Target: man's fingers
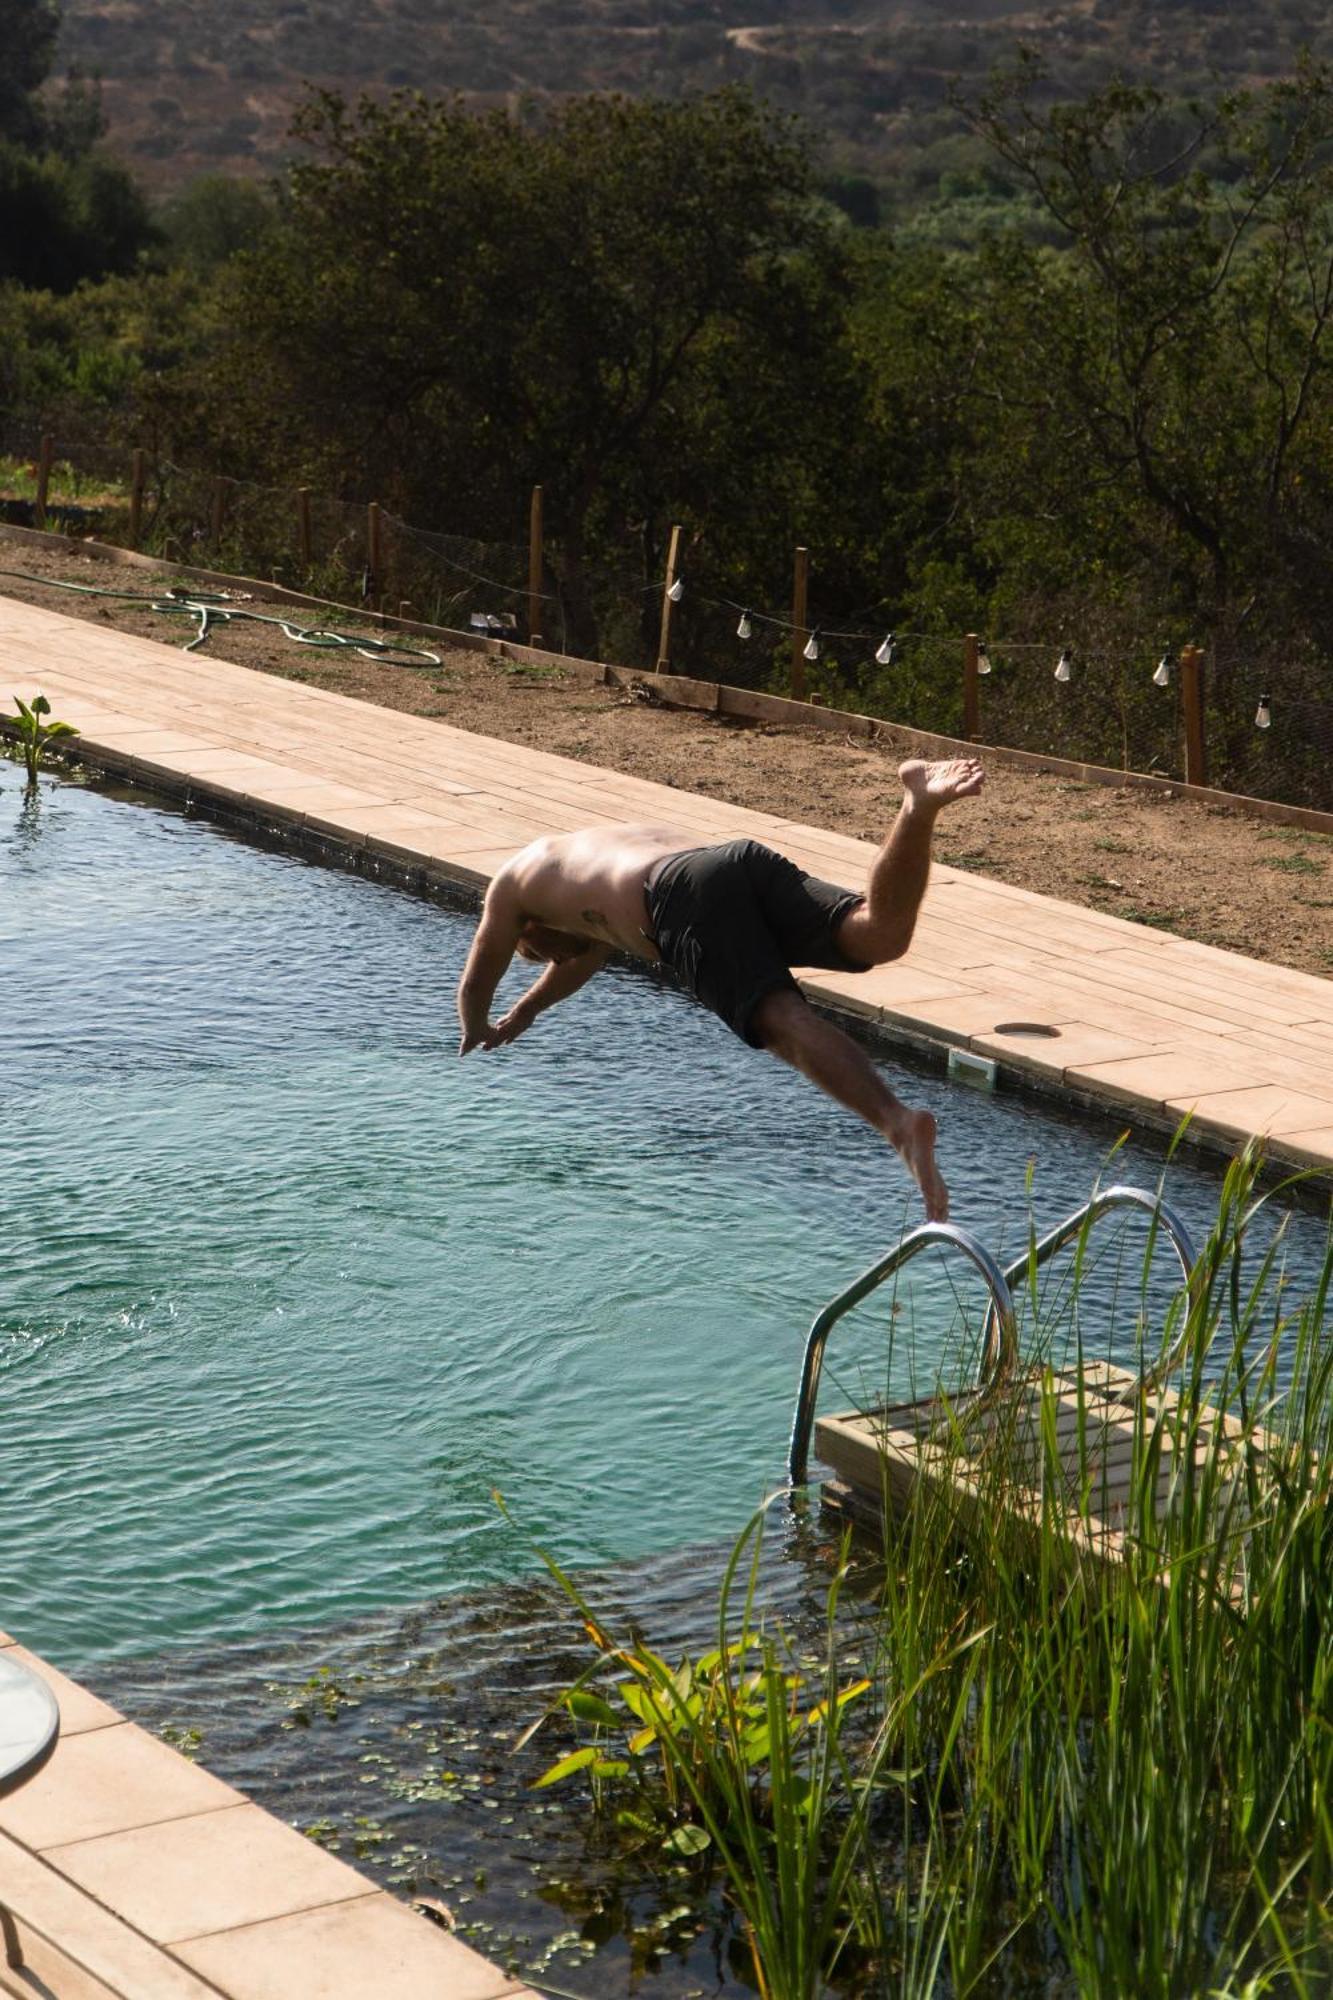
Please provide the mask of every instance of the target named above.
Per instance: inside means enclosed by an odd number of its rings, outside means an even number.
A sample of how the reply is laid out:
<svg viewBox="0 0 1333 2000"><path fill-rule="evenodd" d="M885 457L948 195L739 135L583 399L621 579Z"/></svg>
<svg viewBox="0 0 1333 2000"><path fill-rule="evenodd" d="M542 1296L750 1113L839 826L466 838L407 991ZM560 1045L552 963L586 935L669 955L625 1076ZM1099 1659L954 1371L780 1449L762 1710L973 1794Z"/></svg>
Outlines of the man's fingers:
<svg viewBox="0 0 1333 2000"><path fill-rule="evenodd" d="M477 1049L487 1050L498 1046L503 1038L497 1029L489 1028L483 1033L463 1036L460 1040L459 1049L460 1058Z"/></svg>

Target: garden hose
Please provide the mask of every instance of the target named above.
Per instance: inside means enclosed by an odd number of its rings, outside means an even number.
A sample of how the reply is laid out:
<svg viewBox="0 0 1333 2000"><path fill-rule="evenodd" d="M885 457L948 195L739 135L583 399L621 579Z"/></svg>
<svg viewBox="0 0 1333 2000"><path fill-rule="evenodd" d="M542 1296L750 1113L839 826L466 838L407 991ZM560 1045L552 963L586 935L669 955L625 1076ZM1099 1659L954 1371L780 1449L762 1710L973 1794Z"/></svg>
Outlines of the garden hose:
<svg viewBox="0 0 1333 2000"><path fill-rule="evenodd" d="M196 622L196 634L182 649L190 653L206 643L213 624L244 620L276 626L291 642L321 650L351 650L368 659L391 664L438 668L442 657L429 650L405 644L390 644L365 635L359 638L314 627L301 627L284 618L242 609L230 593L193 591L173 586L163 598L99 587L0 568L0 575L77 593L139 603L160 614L184 614Z"/></svg>

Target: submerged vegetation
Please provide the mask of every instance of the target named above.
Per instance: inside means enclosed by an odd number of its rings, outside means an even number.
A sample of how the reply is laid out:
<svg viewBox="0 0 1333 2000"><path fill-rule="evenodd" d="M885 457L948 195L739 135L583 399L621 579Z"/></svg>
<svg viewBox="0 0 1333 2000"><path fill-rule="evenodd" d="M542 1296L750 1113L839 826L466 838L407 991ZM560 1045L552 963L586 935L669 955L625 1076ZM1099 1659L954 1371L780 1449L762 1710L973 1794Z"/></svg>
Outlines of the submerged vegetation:
<svg viewBox="0 0 1333 2000"><path fill-rule="evenodd" d="M812 2000L827 1992L929 1996L1011 1992L1090 1996L1321 1995L1333 1974L1333 1331L1327 1321L1332 1255L1312 1298L1289 1310L1276 1245L1247 1273L1241 1257L1265 1204L1251 1158L1229 1169L1215 1225L1169 1326L1140 1331L1146 1361L1184 1340L1175 1398L1143 1402L1130 1439L1131 1474L1122 1559L1109 1562L1092 1529L1090 1480L1069 1482L1039 1318L1033 1332L1043 1384L1041 1505L1025 1506L1032 1468L1004 1439L985 1457L981 1503L961 1511L944 1486L917 1481L906 1504L885 1513L882 1567L851 1584L842 1565L830 1593L823 1657L813 1659L757 1612L752 1591L759 1518L738 1544L722 1588L717 1649L671 1668L637 1633L616 1639L566 1580L597 1657L561 1704L580 1739L540 1780L586 1779L589 1811L657 1867L666 1853L690 1868L694 1896L721 1900L759 1991L773 2000Z"/></svg>

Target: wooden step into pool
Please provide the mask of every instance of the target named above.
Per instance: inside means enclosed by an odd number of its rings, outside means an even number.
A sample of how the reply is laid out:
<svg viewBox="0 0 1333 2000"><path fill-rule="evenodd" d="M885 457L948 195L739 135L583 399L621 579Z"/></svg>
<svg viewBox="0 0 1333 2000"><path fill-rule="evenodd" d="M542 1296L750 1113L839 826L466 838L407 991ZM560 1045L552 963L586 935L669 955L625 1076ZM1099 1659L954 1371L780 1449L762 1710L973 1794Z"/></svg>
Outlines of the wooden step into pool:
<svg viewBox="0 0 1333 2000"><path fill-rule="evenodd" d="M1210 1480L1209 1513L1242 1533L1246 1497L1236 1486L1278 1451L1279 1440L1201 1402L1188 1406L1178 1393L1108 1363L1085 1363L1078 1370L1042 1370L987 1391L933 1396L891 1407L822 1417L815 1424L815 1453L834 1475L822 1488L823 1497L863 1525L881 1530L886 1509L902 1510L918 1481L960 1513L999 1505L1030 1525L1053 1519L1071 1544L1105 1562L1120 1562L1137 1527L1133 1489L1152 1479L1157 1516L1180 1504L1191 1480Z"/></svg>

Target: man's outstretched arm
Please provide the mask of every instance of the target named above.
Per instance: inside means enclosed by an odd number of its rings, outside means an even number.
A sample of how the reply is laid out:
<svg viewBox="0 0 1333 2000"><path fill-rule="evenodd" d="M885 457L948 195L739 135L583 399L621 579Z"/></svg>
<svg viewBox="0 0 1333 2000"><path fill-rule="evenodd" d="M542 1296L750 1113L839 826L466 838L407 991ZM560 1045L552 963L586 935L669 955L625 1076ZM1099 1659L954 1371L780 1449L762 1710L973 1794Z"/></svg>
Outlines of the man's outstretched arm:
<svg viewBox="0 0 1333 2000"><path fill-rule="evenodd" d="M457 1008L460 1024L460 1055L465 1055L475 1048L496 1046L498 1031L491 1026L488 1013L497 988L514 954L520 934L522 918L515 889L500 875L494 879L486 896L482 917L471 947L457 993Z"/></svg>
<svg viewBox="0 0 1333 2000"><path fill-rule="evenodd" d="M588 949L561 963L550 963L497 1025L494 1031L496 1043L509 1043L527 1030L540 1013L577 992L604 966L611 955L611 947L590 945Z"/></svg>

